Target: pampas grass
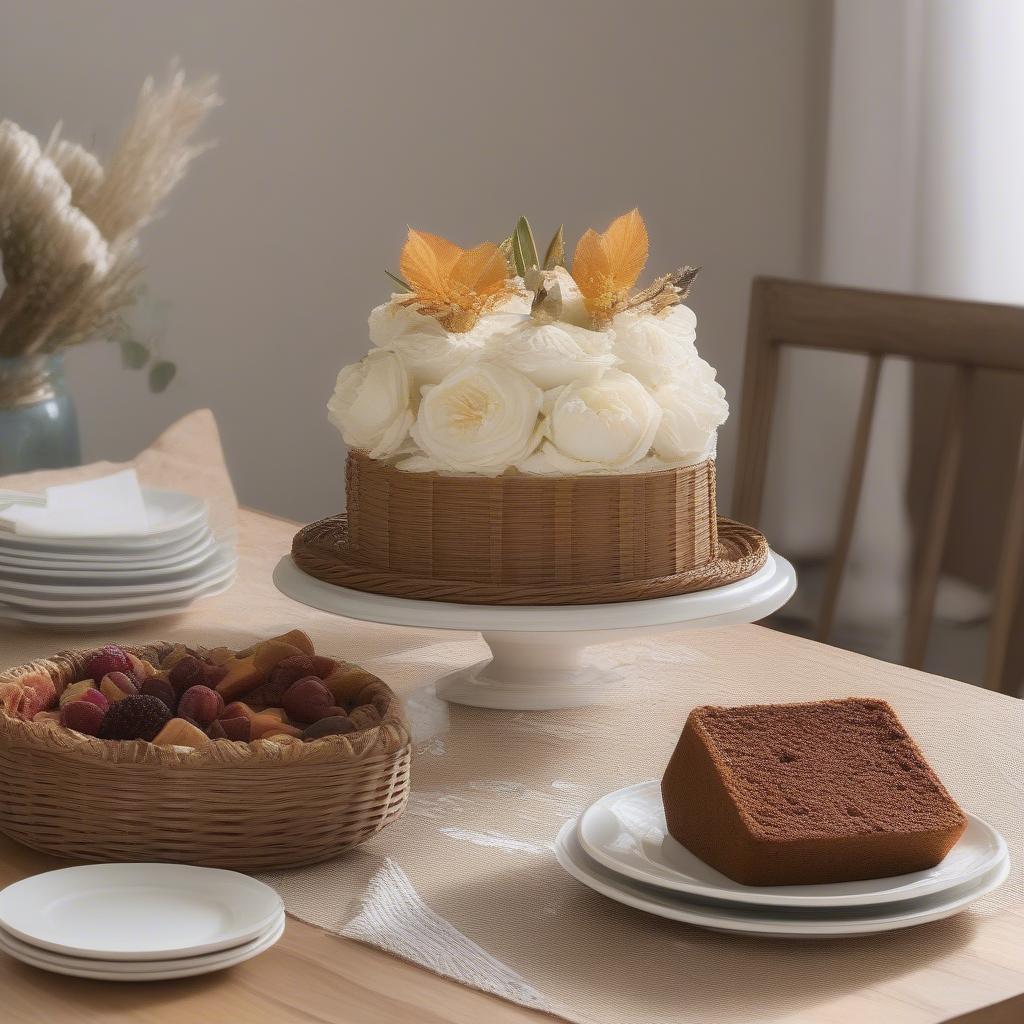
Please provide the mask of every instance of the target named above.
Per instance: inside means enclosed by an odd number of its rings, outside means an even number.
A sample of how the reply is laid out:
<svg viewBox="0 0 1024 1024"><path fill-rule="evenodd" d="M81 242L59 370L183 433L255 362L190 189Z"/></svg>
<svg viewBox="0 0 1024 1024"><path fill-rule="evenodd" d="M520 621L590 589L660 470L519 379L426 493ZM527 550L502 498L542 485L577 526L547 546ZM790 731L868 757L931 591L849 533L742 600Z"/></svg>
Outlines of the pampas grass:
<svg viewBox="0 0 1024 1024"><path fill-rule="evenodd" d="M220 103L214 78L190 82L181 71L172 69L167 82L159 86L150 78L143 85L133 118L105 166L86 148L62 138L59 124L43 149L36 138L10 121L0 121L0 255L5 288L0 297L0 356L10 357L50 352L85 341L116 325L122 312L135 301L140 276L138 233L160 213L164 201L204 146L194 144L194 137L211 110Z"/></svg>

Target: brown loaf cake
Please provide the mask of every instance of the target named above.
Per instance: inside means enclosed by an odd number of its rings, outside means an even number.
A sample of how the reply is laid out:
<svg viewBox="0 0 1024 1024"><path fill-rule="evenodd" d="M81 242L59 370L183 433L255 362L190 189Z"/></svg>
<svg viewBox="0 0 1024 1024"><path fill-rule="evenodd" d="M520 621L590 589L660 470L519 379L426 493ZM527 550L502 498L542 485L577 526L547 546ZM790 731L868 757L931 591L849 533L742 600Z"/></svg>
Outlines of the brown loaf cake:
<svg viewBox="0 0 1024 1024"><path fill-rule="evenodd" d="M940 862L963 833L967 821L887 702L875 699L853 698L809 703L695 708L689 716L661 783L669 834L708 864L741 884L764 886L821 883L890 876L926 869Z"/></svg>

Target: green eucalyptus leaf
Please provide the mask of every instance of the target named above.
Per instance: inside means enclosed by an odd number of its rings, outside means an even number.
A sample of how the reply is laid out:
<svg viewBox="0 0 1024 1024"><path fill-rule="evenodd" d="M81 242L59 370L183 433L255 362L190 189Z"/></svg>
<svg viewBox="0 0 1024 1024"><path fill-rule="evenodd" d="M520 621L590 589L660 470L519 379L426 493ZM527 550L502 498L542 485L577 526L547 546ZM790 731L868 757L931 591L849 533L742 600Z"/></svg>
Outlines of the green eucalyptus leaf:
<svg viewBox="0 0 1024 1024"><path fill-rule="evenodd" d="M552 270L557 266L565 266L565 252L564 223L559 228L549 244L544 257L543 269L548 270Z"/></svg>
<svg viewBox="0 0 1024 1024"><path fill-rule="evenodd" d="M535 240L528 221L525 217L520 217L512 237L513 250L516 260L517 268L522 276L531 268L540 266Z"/></svg>
<svg viewBox="0 0 1024 1024"><path fill-rule="evenodd" d="M389 278L401 287L404 291L411 292L413 291L412 287L402 279L393 273L386 269L383 271Z"/></svg>
<svg viewBox="0 0 1024 1024"><path fill-rule="evenodd" d="M125 367L136 370L144 368L150 360L151 354L149 348L137 340L129 338L123 338L120 343L122 362Z"/></svg>
<svg viewBox="0 0 1024 1024"><path fill-rule="evenodd" d="M151 366L148 377L149 389L155 393L163 392L168 386L176 375L176 365L168 361L160 360Z"/></svg>

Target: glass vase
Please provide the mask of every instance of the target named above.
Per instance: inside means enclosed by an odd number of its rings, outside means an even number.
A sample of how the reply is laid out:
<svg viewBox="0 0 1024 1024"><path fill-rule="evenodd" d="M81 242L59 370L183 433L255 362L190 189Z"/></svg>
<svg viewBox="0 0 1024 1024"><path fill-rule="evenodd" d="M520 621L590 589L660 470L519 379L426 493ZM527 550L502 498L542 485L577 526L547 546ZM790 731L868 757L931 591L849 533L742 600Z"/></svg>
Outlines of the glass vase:
<svg viewBox="0 0 1024 1024"><path fill-rule="evenodd" d="M66 390L61 357L56 355L35 355L9 358L0 356L0 475L50 468L60 468L79 464L81 459L77 415L71 396Z"/></svg>

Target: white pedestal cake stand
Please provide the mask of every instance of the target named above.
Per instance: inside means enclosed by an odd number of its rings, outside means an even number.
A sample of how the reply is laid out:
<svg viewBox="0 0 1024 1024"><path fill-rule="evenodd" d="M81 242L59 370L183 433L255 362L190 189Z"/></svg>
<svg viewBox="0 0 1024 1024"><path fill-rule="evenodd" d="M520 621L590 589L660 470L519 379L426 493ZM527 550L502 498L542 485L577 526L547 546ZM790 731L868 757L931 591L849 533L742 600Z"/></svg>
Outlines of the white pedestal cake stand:
<svg viewBox="0 0 1024 1024"><path fill-rule="evenodd" d="M787 559L770 552L765 565L747 579L709 590L672 597L608 604L549 606L502 606L461 604L399 598L363 592L322 582L296 568L289 555L282 558L274 571L274 583L281 592L299 603L338 615L369 622L419 628L481 632L493 655L490 659L452 673L437 682L437 695L450 702L479 707L518 710L548 710L603 702L609 683L619 680L620 673L587 664L582 655L586 647L612 643L633 635L660 631L704 628L757 621L784 605L796 590L796 573Z"/></svg>

